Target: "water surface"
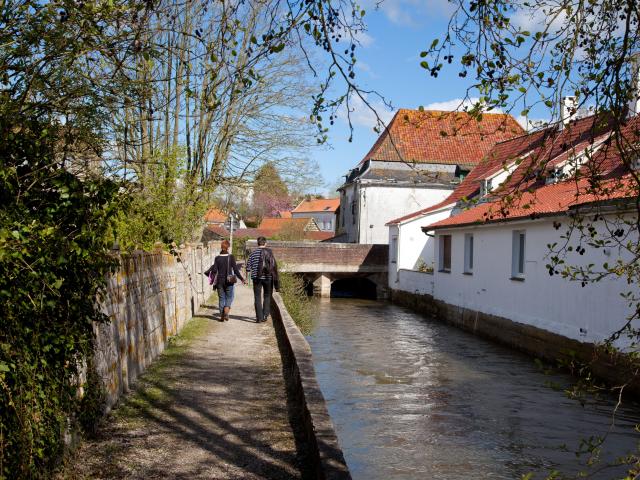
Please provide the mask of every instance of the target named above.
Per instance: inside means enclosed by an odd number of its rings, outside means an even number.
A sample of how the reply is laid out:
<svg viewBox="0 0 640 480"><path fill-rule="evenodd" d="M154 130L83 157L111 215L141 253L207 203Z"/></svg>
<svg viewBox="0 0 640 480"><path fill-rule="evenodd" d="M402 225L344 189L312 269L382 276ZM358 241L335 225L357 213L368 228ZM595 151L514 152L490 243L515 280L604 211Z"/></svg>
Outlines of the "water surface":
<svg viewBox="0 0 640 480"><path fill-rule="evenodd" d="M313 353L317 375L349 467L355 479L516 479L529 472L536 472L535 478L544 478L543 473L558 469L565 473L577 473L586 459L572 453L579 447L581 439L610 431L602 455L612 460L619 453L635 448L639 437L633 428L640 418L637 407L625 405L619 410L612 427L613 401L590 402L584 407L561 392L545 386L548 381L565 384L569 378L561 375L549 376L541 372L530 357L390 304L365 300L341 299L317 300L313 331L308 337ZM607 479L624 477L619 470L608 469L590 477Z"/></svg>

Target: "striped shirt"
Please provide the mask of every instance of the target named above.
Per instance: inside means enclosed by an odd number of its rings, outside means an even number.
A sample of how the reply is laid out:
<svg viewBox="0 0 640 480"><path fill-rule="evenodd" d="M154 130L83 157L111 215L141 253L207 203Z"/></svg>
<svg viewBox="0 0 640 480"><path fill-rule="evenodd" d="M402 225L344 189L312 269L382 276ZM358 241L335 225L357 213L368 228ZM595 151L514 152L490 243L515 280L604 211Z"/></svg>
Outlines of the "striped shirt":
<svg viewBox="0 0 640 480"><path fill-rule="evenodd" d="M246 268L252 279L258 278L258 274L258 269L261 263L261 259L263 252L264 248L256 248L250 255L247 262ZM261 275L259 278L262 280L271 279L271 275Z"/></svg>

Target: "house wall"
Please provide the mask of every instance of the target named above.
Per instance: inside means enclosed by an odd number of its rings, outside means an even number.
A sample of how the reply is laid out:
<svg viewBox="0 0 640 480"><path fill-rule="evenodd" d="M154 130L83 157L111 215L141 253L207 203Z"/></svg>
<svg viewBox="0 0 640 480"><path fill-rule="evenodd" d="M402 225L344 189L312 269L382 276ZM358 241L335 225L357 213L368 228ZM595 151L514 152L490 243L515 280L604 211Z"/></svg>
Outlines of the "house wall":
<svg viewBox="0 0 640 480"><path fill-rule="evenodd" d="M439 235L452 234L451 273L439 272L437 266L434 273L434 298L452 306L504 318L583 342L600 342L622 326L630 311L620 293L630 288L623 279L613 277L582 287L580 282L570 281L557 275L550 276L546 267L548 250L547 244L562 241L561 237L565 232L564 228L554 229L552 220L567 221L566 217L510 223L437 231L435 257L439 255ZM524 281L511 280L512 258L512 230L525 230L526 234ZM601 249L587 248L583 257L574 252L565 261L570 265L578 265L611 263L623 253L614 248L608 257ZM464 233L472 233L474 237L474 266L472 275L463 274L464 260Z"/></svg>
<svg viewBox="0 0 640 480"><path fill-rule="evenodd" d="M345 235L345 242L352 243L356 243L358 238L358 225L357 221L359 208L358 201L355 201L354 210L355 208L355 214L352 210L352 204L357 198L358 187L356 183L351 183L342 188L340 197L341 201L339 210L340 214L336 228L336 232L340 235Z"/></svg>
<svg viewBox="0 0 640 480"><path fill-rule="evenodd" d="M293 212L292 215L293 218L313 218L316 222L321 232L322 231L334 231L336 223L336 217L335 213L331 212L315 212L299 213Z"/></svg>
<svg viewBox="0 0 640 480"><path fill-rule="evenodd" d="M360 214L358 221L360 227L356 242L366 244L389 244L389 232L386 223L394 219L431 206L445 199L451 192L453 188L418 188L398 186L382 186L361 184L359 191Z"/></svg>
<svg viewBox="0 0 640 480"><path fill-rule="evenodd" d="M421 216L403 223L389 226L390 261L389 266L389 287L396 290L405 290L399 282L399 270L416 271L422 262L428 267L433 267L435 263L435 240L433 236L428 236L421 230L422 226L436 222L449 217L452 209L449 208L429 214ZM416 289L410 281L408 291L413 293Z"/></svg>

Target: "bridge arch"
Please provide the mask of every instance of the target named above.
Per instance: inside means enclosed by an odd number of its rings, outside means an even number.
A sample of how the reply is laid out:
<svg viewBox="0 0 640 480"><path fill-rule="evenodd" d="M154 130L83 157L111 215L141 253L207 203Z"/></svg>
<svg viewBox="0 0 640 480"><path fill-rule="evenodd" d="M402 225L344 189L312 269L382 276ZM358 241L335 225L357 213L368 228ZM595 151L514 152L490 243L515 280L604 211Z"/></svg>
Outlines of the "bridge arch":
<svg viewBox="0 0 640 480"><path fill-rule="evenodd" d="M374 245L322 242L303 242L269 241L268 246L273 252L282 271L301 274L307 282L313 284L313 294L322 297L331 297L331 284L338 280L343 280L347 278L358 279L366 279L376 285L376 297L381 299L387 297L388 245ZM250 251L257 247L256 241L247 241L246 248ZM364 280L358 280L354 283L365 285Z"/></svg>

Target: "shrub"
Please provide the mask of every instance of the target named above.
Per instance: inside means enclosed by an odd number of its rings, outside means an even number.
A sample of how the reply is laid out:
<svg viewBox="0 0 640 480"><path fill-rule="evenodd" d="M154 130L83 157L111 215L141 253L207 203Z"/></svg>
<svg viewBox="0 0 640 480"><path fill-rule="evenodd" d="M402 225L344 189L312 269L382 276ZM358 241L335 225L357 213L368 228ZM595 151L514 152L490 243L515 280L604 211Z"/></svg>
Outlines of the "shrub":
<svg viewBox="0 0 640 480"><path fill-rule="evenodd" d="M306 293L303 279L295 274L289 273L280 273L280 292L288 312L300 329L302 333L306 335L311 332L312 322L311 309L312 305L310 300Z"/></svg>
<svg viewBox="0 0 640 480"><path fill-rule="evenodd" d="M117 262L108 253L111 220L116 214L118 185L107 180L87 178L82 181L62 167L56 151L57 133L51 124L35 119L24 120L7 115L0 117L0 316L2 324L0 331L0 478L38 478L46 476L64 449L64 435L76 425L82 405L78 391L82 367L91 363L94 342L93 322L108 320L98 309L96 299ZM100 395L93 391L91 399L98 399ZM91 423L85 414L82 422Z"/></svg>

